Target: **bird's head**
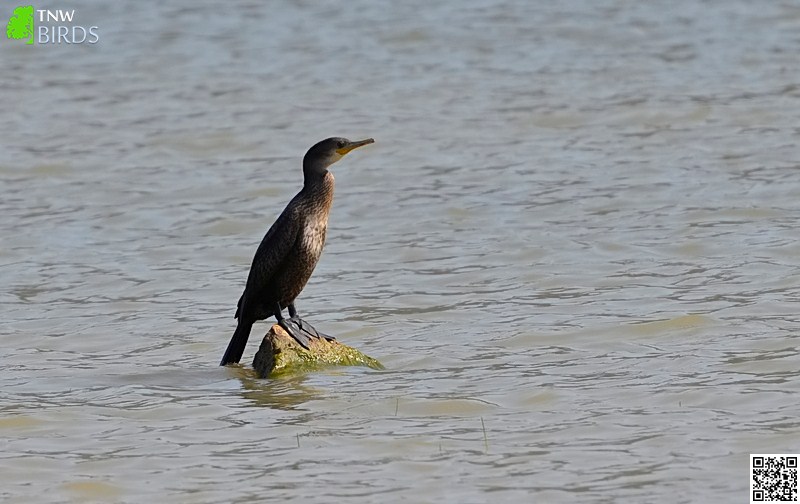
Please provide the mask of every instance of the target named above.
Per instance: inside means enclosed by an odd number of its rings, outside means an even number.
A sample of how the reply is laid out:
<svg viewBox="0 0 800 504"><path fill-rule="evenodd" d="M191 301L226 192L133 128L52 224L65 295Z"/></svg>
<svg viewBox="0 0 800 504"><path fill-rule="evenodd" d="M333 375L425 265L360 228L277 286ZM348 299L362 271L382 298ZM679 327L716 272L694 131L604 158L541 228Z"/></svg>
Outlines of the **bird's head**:
<svg viewBox="0 0 800 504"><path fill-rule="evenodd" d="M358 141L351 141L345 138L337 137L333 137L321 141L311 147L305 155L303 164L306 176L323 175L327 172L328 167L341 159L348 153L353 150L375 142L372 138Z"/></svg>

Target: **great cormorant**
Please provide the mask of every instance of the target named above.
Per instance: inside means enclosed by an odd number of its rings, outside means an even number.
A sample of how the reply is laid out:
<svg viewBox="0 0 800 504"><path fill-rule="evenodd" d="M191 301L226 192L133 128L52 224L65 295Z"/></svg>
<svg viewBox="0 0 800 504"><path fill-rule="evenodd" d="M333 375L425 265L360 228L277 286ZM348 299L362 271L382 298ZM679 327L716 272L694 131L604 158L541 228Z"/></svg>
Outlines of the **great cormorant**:
<svg viewBox="0 0 800 504"><path fill-rule="evenodd" d="M297 316L294 301L308 281L321 255L326 237L327 224L334 193L334 177L327 169L352 150L374 142L371 138L355 142L344 138L333 137L319 142L309 149L303 160L304 186L289 203L265 235L255 254L244 291L239 301L235 316L238 320L238 324L220 364L237 363L241 360L253 322L275 316L279 324L302 345L307 348L311 337L324 336ZM290 319L283 318L281 311L288 307Z"/></svg>

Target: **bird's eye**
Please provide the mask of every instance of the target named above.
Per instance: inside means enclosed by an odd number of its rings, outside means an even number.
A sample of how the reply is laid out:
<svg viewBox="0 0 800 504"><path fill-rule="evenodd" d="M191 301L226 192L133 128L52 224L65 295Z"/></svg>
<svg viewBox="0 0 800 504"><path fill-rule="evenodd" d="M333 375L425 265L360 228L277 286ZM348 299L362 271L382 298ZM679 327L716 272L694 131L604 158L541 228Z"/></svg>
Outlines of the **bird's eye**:
<svg viewBox="0 0 800 504"><path fill-rule="evenodd" d="M344 148L346 146L346 142L342 140L339 140L337 143L337 147L340 148Z"/></svg>

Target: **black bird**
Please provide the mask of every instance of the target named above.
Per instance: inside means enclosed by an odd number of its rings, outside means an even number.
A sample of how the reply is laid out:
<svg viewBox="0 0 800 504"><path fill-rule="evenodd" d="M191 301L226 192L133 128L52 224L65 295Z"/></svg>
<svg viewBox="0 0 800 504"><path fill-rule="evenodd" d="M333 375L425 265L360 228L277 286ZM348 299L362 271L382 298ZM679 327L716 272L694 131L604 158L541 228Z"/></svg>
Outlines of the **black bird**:
<svg viewBox="0 0 800 504"><path fill-rule="evenodd" d="M293 198L265 235L255 254L244 291L239 301L235 316L238 320L238 324L220 364L236 363L240 361L254 322L275 316L279 324L303 346L308 347L309 337L325 337L297 316L294 301L308 281L321 255L326 237L327 224L334 193L334 177L327 169L352 150L374 142L371 138L355 142L344 138L333 137L319 142L309 149L303 160L304 185L300 192ZM290 319L285 319L281 312L284 308L288 308Z"/></svg>

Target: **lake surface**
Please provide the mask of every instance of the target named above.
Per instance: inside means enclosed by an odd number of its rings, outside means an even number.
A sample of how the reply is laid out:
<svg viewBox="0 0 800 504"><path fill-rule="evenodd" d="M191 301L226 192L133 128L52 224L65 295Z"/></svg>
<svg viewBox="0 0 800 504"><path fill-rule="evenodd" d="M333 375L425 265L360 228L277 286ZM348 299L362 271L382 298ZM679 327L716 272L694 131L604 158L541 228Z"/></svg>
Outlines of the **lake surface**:
<svg viewBox="0 0 800 504"><path fill-rule="evenodd" d="M167 7L129 1L74 3L76 22L99 26L97 45L33 45L0 39L2 118L0 122L0 321L0 500L7 502L400 502L433 503L530 502L742 502L748 495L748 453L800 453L800 231L800 170L798 145L800 9L794 2L520 2L469 0L461 2L351 2L337 6L307 2L172 2ZM255 248L270 224L301 185L300 161L309 145L333 135L377 139L333 167L338 186L324 256L297 304L309 322L384 362L387 371L345 368L274 380L257 380L248 366L269 323L256 324L241 368L216 366L236 325L233 316Z"/></svg>

